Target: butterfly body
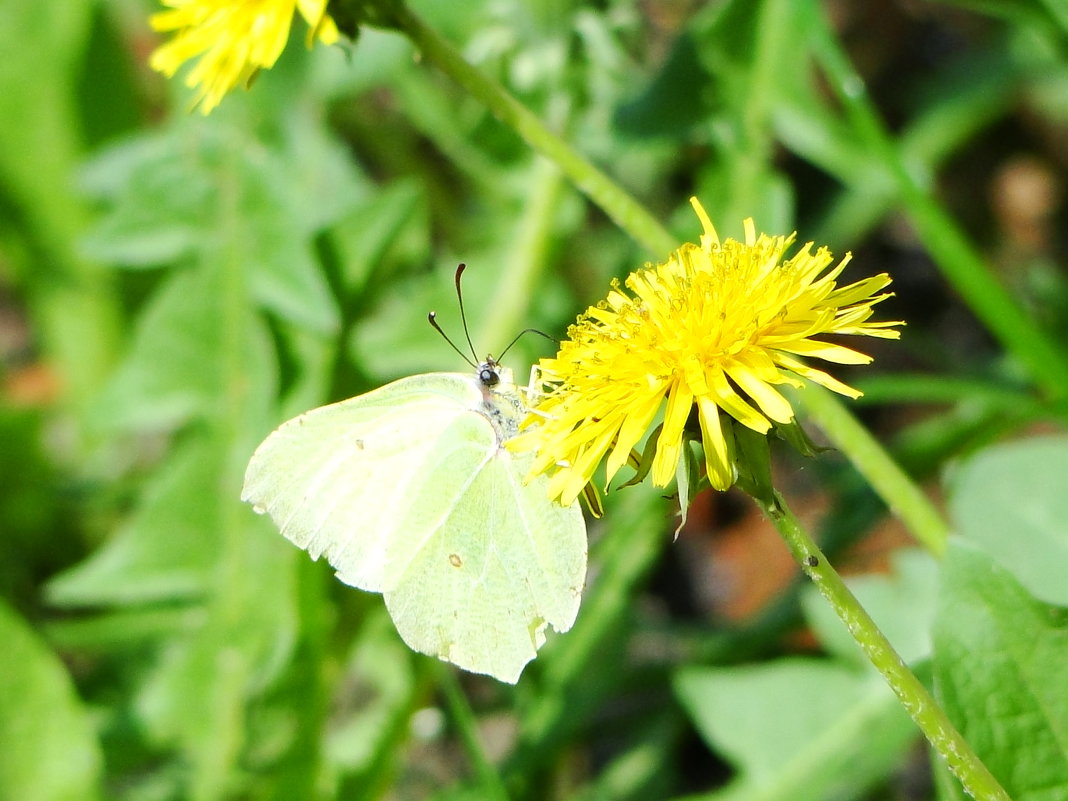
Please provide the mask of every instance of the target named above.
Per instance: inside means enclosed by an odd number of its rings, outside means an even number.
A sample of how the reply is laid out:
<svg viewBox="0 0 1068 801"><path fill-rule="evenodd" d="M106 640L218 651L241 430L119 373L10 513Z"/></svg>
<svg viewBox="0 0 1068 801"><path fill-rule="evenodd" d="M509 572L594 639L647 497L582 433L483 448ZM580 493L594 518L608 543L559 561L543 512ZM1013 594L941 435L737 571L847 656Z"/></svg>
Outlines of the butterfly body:
<svg viewBox="0 0 1068 801"><path fill-rule="evenodd" d="M307 412L282 425L259 446L248 465L242 497L259 512L269 514L282 533L316 559L324 555L344 583L381 594L402 638L413 649L450 661L464 668L513 682L543 642L546 626L565 632L575 620L586 571L586 531L580 510L549 501L545 479L524 483L533 456L513 454L502 445L514 434L527 409L508 372L489 359L472 375L435 373L406 377L366 394Z"/></svg>

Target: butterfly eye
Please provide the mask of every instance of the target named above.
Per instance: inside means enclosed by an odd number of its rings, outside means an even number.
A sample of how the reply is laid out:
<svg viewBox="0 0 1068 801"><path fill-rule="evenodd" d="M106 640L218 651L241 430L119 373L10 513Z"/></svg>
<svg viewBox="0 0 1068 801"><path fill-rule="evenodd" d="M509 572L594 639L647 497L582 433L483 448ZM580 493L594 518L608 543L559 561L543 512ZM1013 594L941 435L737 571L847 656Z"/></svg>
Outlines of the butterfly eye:
<svg viewBox="0 0 1068 801"><path fill-rule="evenodd" d="M500 378L499 373L495 366L488 363L483 363L480 367L478 373L478 378L481 384L487 387L492 387L498 385Z"/></svg>

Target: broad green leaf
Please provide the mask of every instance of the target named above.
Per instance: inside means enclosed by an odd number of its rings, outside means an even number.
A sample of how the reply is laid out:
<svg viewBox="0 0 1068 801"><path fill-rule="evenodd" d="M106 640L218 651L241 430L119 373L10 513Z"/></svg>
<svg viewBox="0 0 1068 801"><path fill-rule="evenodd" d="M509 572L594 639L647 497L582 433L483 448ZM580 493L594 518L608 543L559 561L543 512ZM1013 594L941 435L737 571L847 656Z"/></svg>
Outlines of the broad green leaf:
<svg viewBox="0 0 1068 801"><path fill-rule="evenodd" d="M154 670L133 700L138 720L154 745L180 748L189 761L187 797L206 801L228 797L226 789L235 778L244 750L249 747L247 720L250 707L275 681L291 656L297 633L295 554L254 515L243 513L229 516L218 535L226 538L212 596L203 608L199 626L188 634L169 638Z"/></svg>
<svg viewBox="0 0 1068 801"><path fill-rule="evenodd" d="M937 694L951 719L1014 801L1048 801L1068 797L1068 695L1065 691L1064 673L1068 660L1068 611L1036 601L1010 574L974 545L954 539L944 559L944 582L934 633L935 646L934 675Z"/></svg>
<svg viewBox="0 0 1068 801"><path fill-rule="evenodd" d="M0 127L0 170L6 193L12 193L34 226L44 233L65 238L82 217L69 190L71 173L82 145L74 102L78 71L91 21L92 3L48 4L9 2L3 4L4 23L0 28L0 52L4 52L4 64L0 74L0 118L8 122Z"/></svg>
<svg viewBox="0 0 1068 801"><path fill-rule="evenodd" d="M235 280L240 288L240 267L206 266L172 271L138 318L129 353L97 401L94 421L102 427L123 430L167 429L193 419L218 415L229 398L227 387L237 384L246 395L246 417L263 420L274 393L274 367L267 333L243 313L243 296L231 286ZM230 314L235 311L239 320L248 326L237 331L230 330ZM226 270L236 270L239 274L226 276ZM244 378L233 371L242 370Z"/></svg>
<svg viewBox="0 0 1068 801"><path fill-rule="evenodd" d="M872 575L847 578L847 584L906 663L913 664L931 654L930 630L934 618L939 582L939 565L927 552L920 549L896 551L892 558L892 573L888 575ZM813 628L823 646L844 660L864 666L870 665L855 641L833 609L813 586L806 586L802 593L802 603L806 619Z"/></svg>
<svg viewBox="0 0 1068 801"><path fill-rule="evenodd" d="M195 605L145 605L116 607L91 615L69 616L49 621L45 629L48 640L61 649L74 651L83 650L96 651L118 649L157 643L163 639L194 630L203 624L203 610Z"/></svg>
<svg viewBox="0 0 1068 801"><path fill-rule="evenodd" d="M171 132L133 139L102 153L83 173L83 186L92 194L110 201L110 209L84 241L84 251L94 259L133 268L153 268L185 258L222 265L237 261L246 272L251 293L262 305L288 320L319 332L331 332L338 324L338 311L312 253L312 237L321 226L340 212L334 206L351 204L345 193L347 171L340 166L322 137L300 137L305 172L288 164L284 154L264 144L243 142L238 133L212 121L198 120ZM316 181L315 170L329 172L332 177Z"/></svg>
<svg viewBox="0 0 1068 801"><path fill-rule="evenodd" d="M67 605L126 605L139 603L173 601L201 596L207 589L220 553L218 504L205 501L217 495L222 467L217 445L201 437L185 443L163 463L144 489L144 495L130 520L117 531L114 537L85 561L54 578L48 585L48 598L53 603Z"/></svg>
<svg viewBox="0 0 1068 801"><path fill-rule="evenodd" d="M60 660L12 609L0 601L0 640L3 644L3 674L0 687L0 798L40 801L91 801L99 796L99 784L103 761L88 711L78 697L68 674Z"/></svg>
<svg viewBox="0 0 1068 801"><path fill-rule="evenodd" d="M706 742L735 766L738 772L733 782L708 798L754 801L804 801L854 797L889 774L917 736L914 726L894 696L876 674L861 674L827 661L784 659L770 664L731 668L685 668L676 675L675 692Z"/></svg>
<svg viewBox="0 0 1068 801"><path fill-rule="evenodd" d="M1017 441L988 448L963 464L950 478L950 512L957 531L968 540L979 545L1014 576L1035 597L1060 606L1068 606L1068 493L1068 437L1054 436Z"/></svg>
<svg viewBox="0 0 1068 801"><path fill-rule="evenodd" d="M80 183L85 195L107 204L107 212L82 240L83 254L96 261L126 268L155 268L195 254L213 227L213 218L217 212L217 190L211 172L197 162L198 152L195 145L187 145L180 135L157 134L129 138L103 150L81 169Z"/></svg>

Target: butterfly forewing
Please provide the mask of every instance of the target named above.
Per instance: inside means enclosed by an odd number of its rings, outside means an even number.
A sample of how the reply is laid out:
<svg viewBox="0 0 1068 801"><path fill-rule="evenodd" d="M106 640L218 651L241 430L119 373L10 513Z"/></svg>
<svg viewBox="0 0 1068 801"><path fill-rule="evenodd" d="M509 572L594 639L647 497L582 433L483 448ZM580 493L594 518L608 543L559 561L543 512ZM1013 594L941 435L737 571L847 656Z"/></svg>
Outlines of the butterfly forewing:
<svg viewBox="0 0 1068 801"><path fill-rule="evenodd" d="M396 382L371 393L307 412L282 425L256 450L247 469L243 498L269 514L282 533L316 559L323 554L345 582L378 593L391 587L393 578L413 555L410 541L393 535L414 494L412 488L423 485L428 466L439 462L439 440L451 440L450 431L456 420L474 416L464 410L463 400L472 405L481 399L460 377L447 375L436 381L434 376L418 376ZM450 503L446 487L425 500L427 506ZM489 450L493 436L487 433L482 450Z"/></svg>

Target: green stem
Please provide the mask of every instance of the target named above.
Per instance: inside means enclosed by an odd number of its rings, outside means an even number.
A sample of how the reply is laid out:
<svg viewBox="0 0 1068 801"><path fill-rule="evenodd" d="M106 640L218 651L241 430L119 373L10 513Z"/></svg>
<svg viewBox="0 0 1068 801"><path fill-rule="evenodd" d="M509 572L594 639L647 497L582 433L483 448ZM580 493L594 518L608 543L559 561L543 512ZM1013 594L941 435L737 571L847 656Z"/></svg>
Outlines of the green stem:
<svg viewBox="0 0 1068 801"><path fill-rule="evenodd" d="M426 59L434 64L484 104L499 120L518 134L535 150L550 160L584 193L624 230L651 253L658 256L671 252L677 245L675 238L635 199L544 125L541 120L507 92L504 88L467 62L454 47L403 4L395 4L389 0L374 0L390 25L408 37Z"/></svg>
<svg viewBox="0 0 1068 801"><path fill-rule="evenodd" d="M529 189L523 213L510 240L513 244L504 262L494 295L489 303L479 333L479 342L494 343L493 347L502 348L513 337L525 318L530 301L536 296L538 284L546 267L550 264L548 253L555 213L564 184L558 171L544 159L536 158L528 172L526 180ZM516 376L519 383L525 383L527 376Z"/></svg>
<svg viewBox="0 0 1068 801"><path fill-rule="evenodd" d="M735 151L730 204L727 211L731 211L730 220L742 219L753 215L766 189L766 177L772 160L775 147L769 122L772 115L780 61L778 54L789 48L792 31L788 5L793 0L765 0L761 3L755 30L754 49L746 94L747 100L741 111L741 136Z"/></svg>
<svg viewBox="0 0 1068 801"><path fill-rule="evenodd" d="M896 182L906 210L923 243L944 275L988 329L1030 372L1034 382L1055 399L1068 396L1068 357L1024 310L1000 282L960 228L932 197L927 182L916 175L903 160L898 149L872 104L862 82L821 13L813 14L819 21L815 52L856 133L866 144L873 157L886 164Z"/></svg>
<svg viewBox="0 0 1068 801"><path fill-rule="evenodd" d="M912 673L809 535L801 526L778 493L770 503L757 500L758 505L776 527L794 557L838 615L875 668L879 671L931 745L970 795L979 801L1010 801L1010 797L974 752L918 678Z"/></svg>
<svg viewBox="0 0 1068 801"><path fill-rule="evenodd" d="M474 769L482 786L482 797L491 801L508 801L509 795L497 770L487 757L478 735L476 718L451 666L439 663L434 666L438 676L438 684L443 692L454 724Z"/></svg>
<svg viewBox="0 0 1068 801"><path fill-rule="evenodd" d="M909 477L875 438L845 407L831 392L815 384L808 384L803 391L791 393L791 400L801 406L866 479L893 512L907 527L916 539L935 555L940 556L944 553L949 533L948 527L942 516L917 484Z"/></svg>

